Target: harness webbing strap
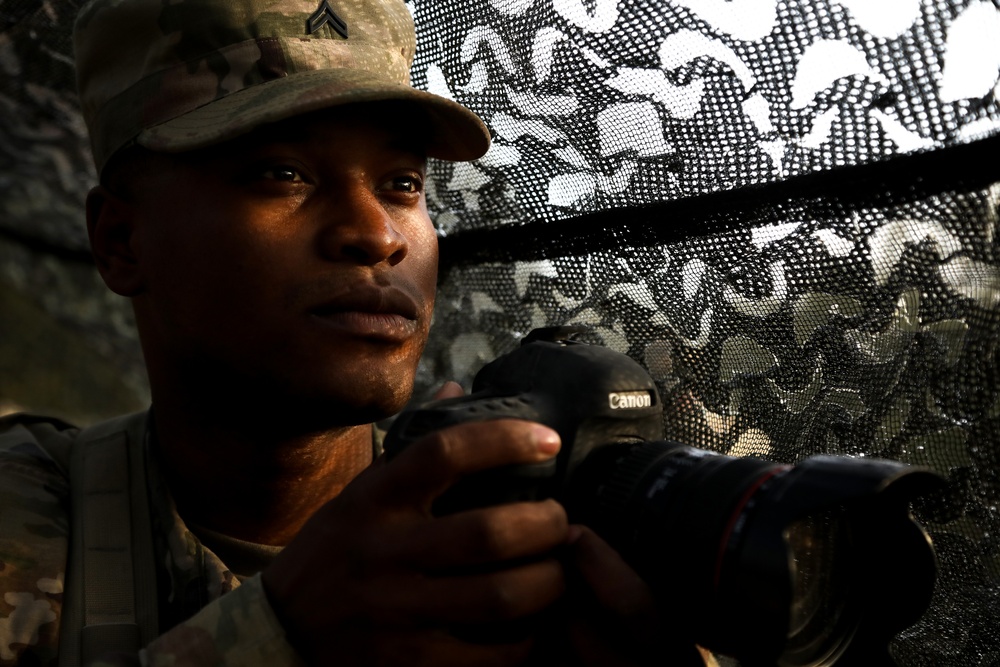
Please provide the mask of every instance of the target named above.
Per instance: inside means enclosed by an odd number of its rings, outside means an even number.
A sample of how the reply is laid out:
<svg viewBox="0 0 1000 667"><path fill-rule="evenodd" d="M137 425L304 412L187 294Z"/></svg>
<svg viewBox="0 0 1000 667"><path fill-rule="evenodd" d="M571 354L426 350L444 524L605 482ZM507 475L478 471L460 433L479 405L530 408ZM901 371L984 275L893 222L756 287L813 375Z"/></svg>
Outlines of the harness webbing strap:
<svg viewBox="0 0 1000 667"><path fill-rule="evenodd" d="M145 415L134 415L97 425L81 432L73 446L71 463L72 525L67 587L60 643L60 665L82 666L108 652L134 654L158 634L155 567L151 535L144 460Z"/></svg>

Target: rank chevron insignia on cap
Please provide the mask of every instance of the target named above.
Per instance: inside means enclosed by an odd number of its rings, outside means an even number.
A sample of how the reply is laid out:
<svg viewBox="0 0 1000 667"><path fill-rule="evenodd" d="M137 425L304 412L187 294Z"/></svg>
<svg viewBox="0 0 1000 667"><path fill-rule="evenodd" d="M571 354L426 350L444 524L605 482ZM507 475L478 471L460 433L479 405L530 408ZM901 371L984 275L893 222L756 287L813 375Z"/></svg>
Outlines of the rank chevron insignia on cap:
<svg viewBox="0 0 1000 667"><path fill-rule="evenodd" d="M307 33L312 34L316 32L325 24L330 24L331 28L347 40L348 36L348 25L338 16L330 5L328 0L323 0L318 8L309 18L307 22Z"/></svg>

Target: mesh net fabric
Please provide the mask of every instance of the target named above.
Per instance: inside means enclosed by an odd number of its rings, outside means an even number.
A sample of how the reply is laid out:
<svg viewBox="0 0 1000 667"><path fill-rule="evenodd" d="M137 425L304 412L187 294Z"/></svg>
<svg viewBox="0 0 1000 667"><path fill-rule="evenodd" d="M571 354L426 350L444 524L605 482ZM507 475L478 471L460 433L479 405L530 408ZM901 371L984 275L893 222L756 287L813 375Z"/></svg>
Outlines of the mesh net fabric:
<svg viewBox="0 0 1000 667"><path fill-rule="evenodd" d="M892 649L900 665L1000 665L1000 472L1000 394L996 385L1000 282L995 236L1000 204L1000 11L996 0L644 0L413 0L419 47L413 81L469 105L486 119L496 138L490 154L473 164L433 163L427 198L442 236L442 274L435 328L421 369L419 393L447 378L467 382L482 364L513 348L531 328L581 322L593 326L596 340L633 356L652 371L668 404L667 432L673 438L712 450L793 462L817 453L879 456L928 465L948 476L948 493L922 510L940 557L942 571L931 608L921 621L898 637ZM87 261L81 200L94 179L75 96L68 33L77 1L7 0L0 8L0 235L7 258L14 243L67 263ZM89 330L97 316L82 314L73 322ZM892 568L874 553L871 567Z"/></svg>
<svg viewBox="0 0 1000 667"><path fill-rule="evenodd" d="M424 387L454 377L467 385L479 366L514 347L534 327L581 323L593 327L592 339L635 357L650 370L665 397L668 436L705 449L791 462L819 453L882 457L930 466L948 477L948 492L921 512L938 551L942 568L931 608L920 622L896 638L892 650L900 665L1000 665L1000 544L997 540L1000 456L1000 395L996 384L1000 283L995 237L1000 204L1000 9L995 2L893 0L881 3L687 0L632 2L621 0L433 0L414 3L419 47L414 72L416 84L458 100L483 115L496 140L489 154L473 164L433 164L428 199L440 229L443 267L434 331L421 372ZM873 553L870 567L893 568Z"/></svg>

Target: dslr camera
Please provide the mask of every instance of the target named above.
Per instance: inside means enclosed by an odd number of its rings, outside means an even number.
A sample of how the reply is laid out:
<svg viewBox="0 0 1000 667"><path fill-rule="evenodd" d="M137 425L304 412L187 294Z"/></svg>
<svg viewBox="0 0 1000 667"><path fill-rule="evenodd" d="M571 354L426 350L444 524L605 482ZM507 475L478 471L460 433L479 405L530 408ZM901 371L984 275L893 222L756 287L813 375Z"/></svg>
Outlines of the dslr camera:
<svg viewBox="0 0 1000 667"><path fill-rule="evenodd" d="M647 372L627 355L575 340L576 328L553 328L532 331L518 349L489 363L477 375L470 395L430 403L401 413L387 434L384 447L389 457L432 431L469 421L514 418L544 423L560 434L563 447L555 459L541 464L509 466L464 478L436 501L434 512L442 514L507 502L555 498L564 505L571 521L588 525L618 551L650 587L664 609L684 610L671 617L681 637L752 666L894 665L888 647L893 636L915 622L929 605L936 575L936 560L929 537L911 515L910 502L943 484L934 472L896 462L823 455L810 457L793 466L751 458L736 458L663 439L663 406L655 384Z"/></svg>

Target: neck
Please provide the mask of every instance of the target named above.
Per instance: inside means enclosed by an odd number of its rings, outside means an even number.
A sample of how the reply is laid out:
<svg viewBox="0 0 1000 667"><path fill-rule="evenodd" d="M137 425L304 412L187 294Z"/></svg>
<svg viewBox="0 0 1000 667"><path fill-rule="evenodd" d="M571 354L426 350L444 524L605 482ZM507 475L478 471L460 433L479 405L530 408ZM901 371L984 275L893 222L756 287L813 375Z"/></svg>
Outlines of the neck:
<svg viewBox="0 0 1000 667"><path fill-rule="evenodd" d="M155 450L180 514L184 520L232 537L261 544L283 545L289 542L313 513L335 496L372 461L372 425L342 426L303 433L281 427L281 419L256 414L240 419L229 419L215 415L195 415L179 406L155 402Z"/></svg>

